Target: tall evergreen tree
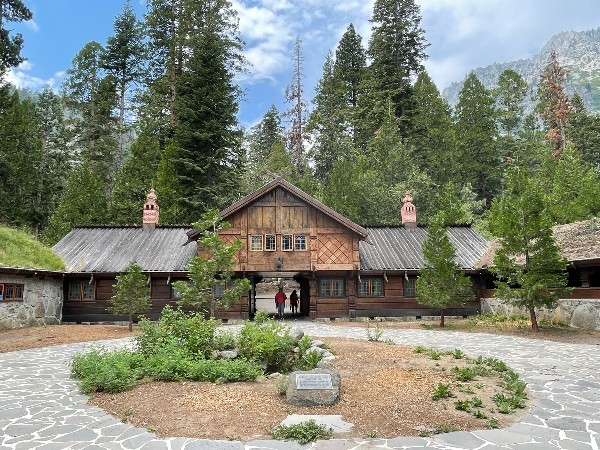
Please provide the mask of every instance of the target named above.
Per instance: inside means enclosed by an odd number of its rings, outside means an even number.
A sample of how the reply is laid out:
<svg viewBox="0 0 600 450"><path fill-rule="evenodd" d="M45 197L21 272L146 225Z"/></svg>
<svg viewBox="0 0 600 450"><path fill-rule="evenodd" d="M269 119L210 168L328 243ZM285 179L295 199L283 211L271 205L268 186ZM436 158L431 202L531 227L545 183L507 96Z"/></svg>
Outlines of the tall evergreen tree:
<svg viewBox="0 0 600 450"><path fill-rule="evenodd" d="M497 131L495 120L494 98L491 94L483 85L472 71L466 78L462 89L459 95L459 100L455 110L456 122L455 128L457 139L457 152L456 157L461 168L459 176L462 181L470 183L476 191L479 199L484 199L488 205L499 190L501 174L500 163L500 156L496 145Z"/></svg>
<svg viewBox="0 0 600 450"><path fill-rule="evenodd" d="M99 65L110 75L115 79L118 98L118 120L117 124L118 142L118 150L116 158L117 167L120 167L125 157L125 149L127 128L126 119L127 112L131 113L132 105L130 105L132 85L141 79L143 71L143 60L145 56L145 48L143 44L143 34L141 25L137 19L129 1L127 0L124 5L122 12L116 18L114 22L114 34L107 39L106 45L100 55Z"/></svg>
<svg viewBox="0 0 600 450"><path fill-rule="evenodd" d="M423 69L422 62L426 57L425 50L428 45L425 40L424 31L421 27L421 15L419 6L412 0L375 0L372 17L372 34L369 44L368 53L372 63L369 67L371 83L369 95L373 106L373 111L385 114L388 99L392 101L394 116L401 118L412 108L411 94L411 77L419 73Z"/></svg>
<svg viewBox="0 0 600 450"><path fill-rule="evenodd" d="M567 138L580 153L585 161L591 164L595 169L597 174L600 176L600 114L589 114L584 106L582 98L577 94L571 99L572 111L567 130Z"/></svg>
<svg viewBox="0 0 600 450"><path fill-rule="evenodd" d="M351 144L351 140L346 131L342 112L346 106L341 95L341 80L335 76L333 56L329 51L323 69L323 74L316 87L316 95L313 100L314 108L310 115L306 129L306 133L314 133L314 143L312 151L315 166L314 171L317 179L326 183L334 162L349 151Z"/></svg>
<svg viewBox="0 0 600 450"><path fill-rule="evenodd" d="M23 40L22 35L18 33L10 38L10 31L4 27L7 22L19 22L31 20L32 16L31 11L27 8L22 0L2 0L0 3L0 82L6 70L12 67L18 66L24 59L20 54L23 44Z"/></svg>
<svg viewBox="0 0 600 450"><path fill-rule="evenodd" d="M366 74L366 52L362 45L362 38L356 31L353 25L350 24L341 39L336 50L333 75L339 84L338 89L340 90L339 94L341 98L342 106L339 113L344 121L344 125L348 134L352 139L355 145L362 146L366 140L365 136L359 136L358 131L360 128L357 123L360 119L358 112L359 100L359 96L361 92L361 86Z"/></svg>
<svg viewBox="0 0 600 450"><path fill-rule="evenodd" d="M283 128L277 107L273 104L265 114L260 122L251 129L248 139L249 149L249 155L251 159L259 162L267 159L272 151L274 145L280 142L283 138Z"/></svg>
<svg viewBox="0 0 600 450"><path fill-rule="evenodd" d="M566 293L565 287L567 282L566 261L561 255L552 235L551 223L546 213L543 191L534 178L529 166L515 163L508 168L506 186L502 197L495 199L489 212L489 222L492 233L497 236L501 245L495 255L492 270L498 278L496 296L519 307L526 308L529 312L533 331L539 332L536 309L540 307L553 308L560 297Z"/></svg>
<svg viewBox="0 0 600 450"><path fill-rule="evenodd" d="M241 70L244 60L241 52L243 43L239 39L236 14L228 0L195 0L180 20L188 18L195 26L192 35L188 36L185 65L176 83L177 97L175 105L176 120L170 154L164 153L163 158L172 159L162 167L171 165L173 176L159 178L156 191L165 199L164 190L174 192L173 202L162 206L171 221L188 223L208 209L219 209L231 203L240 190L242 165L241 134L237 121L238 102L241 92L234 79L237 72Z"/></svg>
<svg viewBox="0 0 600 450"><path fill-rule="evenodd" d="M428 236L423 245L423 254L425 261L425 266L421 269L420 274L416 282L416 299L419 304L440 310L440 328L445 327L445 310L452 306L461 306L465 303L475 298L471 279L462 272L462 268L455 262L456 250L447 235L447 230L444 225L443 216L436 216L431 222L428 228Z"/></svg>
<svg viewBox="0 0 600 450"><path fill-rule="evenodd" d="M419 74L415 83L413 93L415 106L410 115L412 126L408 138L408 142L412 148L415 162L421 170L425 172L435 181L439 183L445 183L456 177L459 171L460 163L455 157L455 138L453 128L452 118L448 104L441 96L436 86L427 73L425 70Z"/></svg>
<svg viewBox="0 0 600 450"><path fill-rule="evenodd" d="M499 77L497 86L493 92L496 98L498 127L502 135L512 139L520 128L524 119L524 103L528 89L528 85L518 73L511 69L506 69Z"/></svg>

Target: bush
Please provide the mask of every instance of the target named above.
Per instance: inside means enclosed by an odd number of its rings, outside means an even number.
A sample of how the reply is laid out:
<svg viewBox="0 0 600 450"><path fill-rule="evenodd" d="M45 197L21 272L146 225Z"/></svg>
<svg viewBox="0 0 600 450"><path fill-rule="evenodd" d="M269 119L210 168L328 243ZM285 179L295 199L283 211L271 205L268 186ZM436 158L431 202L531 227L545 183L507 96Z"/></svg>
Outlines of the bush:
<svg viewBox="0 0 600 450"><path fill-rule="evenodd" d="M112 393L124 391L133 388L136 381L143 377L143 372L141 368L143 361L143 357L139 354L126 350L119 350L110 352L102 348L94 348L89 353L76 355L73 359L71 365L71 373L74 377L79 379L79 386L81 391L85 393L98 392L107 392Z"/></svg>
<svg viewBox="0 0 600 450"><path fill-rule="evenodd" d="M224 332L216 333L214 337L214 346L215 350L228 350L236 348L236 339L234 333L227 331Z"/></svg>
<svg viewBox="0 0 600 450"><path fill-rule="evenodd" d="M270 318L261 323L249 322L244 325L240 332L238 350L239 356L248 360L256 362L265 366L265 371L269 373L278 372L288 372L292 369L295 357L293 351L295 342L287 327L277 323Z"/></svg>
<svg viewBox="0 0 600 450"><path fill-rule="evenodd" d="M263 373L256 364L243 360L199 360L188 363L186 370L186 378L192 380L197 381L220 382L220 383L242 381L252 381Z"/></svg>
<svg viewBox="0 0 600 450"><path fill-rule="evenodd" d="M286 440L294 440L301 444L306 444L317 440L318 439L330 439L333 435L333 430L323 425L317 424L315 420L311 418L311 420L294 425L278 425L272 429L271 433L275 439Z"/></svg>

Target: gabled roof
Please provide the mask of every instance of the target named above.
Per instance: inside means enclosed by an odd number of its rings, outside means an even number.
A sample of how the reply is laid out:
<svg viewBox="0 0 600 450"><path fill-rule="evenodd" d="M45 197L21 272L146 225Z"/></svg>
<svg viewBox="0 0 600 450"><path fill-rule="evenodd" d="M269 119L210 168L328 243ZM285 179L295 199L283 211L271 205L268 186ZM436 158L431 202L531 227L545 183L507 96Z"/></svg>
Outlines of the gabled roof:
<svg viewBox="0 0 600 450"><path fill-rule="evenodd" d="M300 189L285 180L281 177L277 177L272 181L250 194L237 201L227 208L217 214L224 219L225 219L241 209L248 206L269 192L279 187L281 187L344 226L358 234L363 238L367 239L367 230L317 200ZM195 230L187 234L190 241L198 238L199 232Z"/></svg>
<svg viewBox="0 0 600 450"><path fill-rule="evenodd" d="M95 272L116 273L123 272L132 261L136 261L145 272L185 272L187 264L190 258L196 255L197 249L196 243L183 246L189 226L158 226L153 230L145 231L139 226L116 226L114 227L79 227L74 229L56 244L53 248L58 255L62 257L66 264L68 272Z"/></svg>
<svg viewBox="0 0 600 450"><path fill-rule="evenodd" d="M401 227L367 227L370 244L366 242L360 242L359 246L361 270L417 270L423 268L425 264L422 247L428 235L427 230L419 227L411 230ZM470 227L448 227L447 234L451 242L456 247L456 261L462 269L474 269L476 263L488 248L488 241Z"/></svg>

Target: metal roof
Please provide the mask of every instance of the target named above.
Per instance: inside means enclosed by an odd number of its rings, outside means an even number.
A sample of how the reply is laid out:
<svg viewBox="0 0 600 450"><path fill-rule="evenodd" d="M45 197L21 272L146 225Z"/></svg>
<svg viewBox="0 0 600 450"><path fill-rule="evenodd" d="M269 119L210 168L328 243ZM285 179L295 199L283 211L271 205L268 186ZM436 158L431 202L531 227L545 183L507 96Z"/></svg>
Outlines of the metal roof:
<svg viewBox="0 0 600 450"><path fill-rule="evenodd" d="M68 272L103 272L114 273L123 272L132 261L136 261L145 272L185 272L188 260L197 253L197 244L193 242L187 245L183 245L187 240L186 232L190 230L190 226L182 227L157 226L154 230L143 231L141 226L121 227L79 227L74 229L52 248L65 262Z"/></svg>
<svg viewBox="0 0 600 450"><path fill-rule="evenodd" d="M422 247L428 235L425 228L408 229L401 227L379 227L375 228L367 228L370 243L361 241L359 245L361 270L414 270L422 268L425 264ZM488 241L469 227L448 227L447 232L449 239L456 249L456 262L464 269L473 269L475 264L488 248Z"/></svg>

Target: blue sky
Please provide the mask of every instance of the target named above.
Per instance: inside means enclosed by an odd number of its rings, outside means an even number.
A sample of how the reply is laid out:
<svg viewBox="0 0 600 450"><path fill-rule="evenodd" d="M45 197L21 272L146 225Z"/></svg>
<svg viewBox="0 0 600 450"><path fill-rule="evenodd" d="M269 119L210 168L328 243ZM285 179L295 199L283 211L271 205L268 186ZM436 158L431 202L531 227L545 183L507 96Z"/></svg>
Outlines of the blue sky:
<svg viewBox="0 0 600 450"><path fill-rule="evenodd" d="M581 30L600 27L600 8L597 0L418 0L423 18L422 24L430 46L427 50L429 57L424 65L441 91L452 82L462 80L470 69L494 63L529 57L537 53L551 36L562 31ZM349 23L353 23L366 45L370 34L370 19L374 0L231 0L239 15L241 36L246 43L246 55L251 64L249 72L239 79L246 98L240 107L239 120L245 127L258 122L273 102L281 112L287 107L284 102L284 92L291 79L294 41L298 35L303 42L305 95L309 103L314 95L314 88L321 75L326 52L333 51ZM58 89L74 56L87 42L95 40L103 44L113 32L114 17L122 10L123 0L25 0L25 4L32 10L34 17L29 23L7 25L12 29L23 34L25 44L22 54L29 60L10 74L8 80L20 86L37 91L47 84ZM145 0L130 0L140 18L145 10Z"/></svg>

